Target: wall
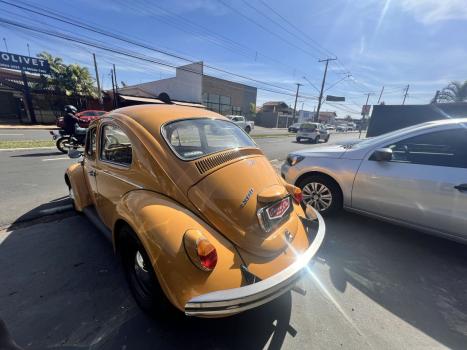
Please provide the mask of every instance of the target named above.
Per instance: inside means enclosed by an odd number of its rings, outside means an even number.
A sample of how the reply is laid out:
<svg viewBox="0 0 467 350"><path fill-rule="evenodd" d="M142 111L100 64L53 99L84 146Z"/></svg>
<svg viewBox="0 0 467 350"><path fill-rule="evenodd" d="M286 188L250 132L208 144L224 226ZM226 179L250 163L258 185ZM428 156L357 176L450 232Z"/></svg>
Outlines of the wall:
<svg viewBox="0 0 467 350"><path fill-rule="evenodd" d="M235 113L229 112L223 114L240 114L252 120L253 114L251 111L251 104L256 105L257 89L253 87L229 81L209 76L204 75L202 86L203 93L212 94L230 97L230 103L232 107L240 107L240 113Z"/></svg>
<svg viewBox="0 0 467 350"><path fill-rule="evenodd" d="M460 117L467 117L467 103L444 103L442 104L414 105L374 105L367 133L367 137L372 137L409 126L429 121Z"/></svg>
<svg viewBox="0 0 467 350"><path fill-rule="evenodd" d="M165 91L172 99L182 101L201 103L202 101L202 93L201 89L202 85L202 78L203 68L202 63L195 63L184 66L182 66L176 69L176 77L154 81L131 86L133 88L139 88L151 95L155 97ZM124 87L120 93L125 94L125 91Z"/></svg>

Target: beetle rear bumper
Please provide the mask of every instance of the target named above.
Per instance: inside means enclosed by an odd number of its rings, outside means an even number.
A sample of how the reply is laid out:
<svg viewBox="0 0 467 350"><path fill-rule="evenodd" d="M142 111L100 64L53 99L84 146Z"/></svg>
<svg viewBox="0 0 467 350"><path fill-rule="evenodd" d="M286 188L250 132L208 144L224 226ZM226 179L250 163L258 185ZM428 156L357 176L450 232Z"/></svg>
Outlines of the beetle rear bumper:
<svg viewBox="0 0 467 350"><path fill-rule="evenodd" d="M221 317L236 314L261 305L266 303L278 297L293 288L295 284L301 276L303 271L306 270L308 264L316 254L324 238L325 230L325 226L324 221L320 214L310 207L307 210L307 217L315 217L319 225L317 230L308 248L304 253L297 257L296 261L291 265L277 274L259 282L242 287L212 292L195 297L188 301L185 306L185 314L189 316L210 317ZM314 222L314 220L306 219L302 219L309 224Z"/></svg>

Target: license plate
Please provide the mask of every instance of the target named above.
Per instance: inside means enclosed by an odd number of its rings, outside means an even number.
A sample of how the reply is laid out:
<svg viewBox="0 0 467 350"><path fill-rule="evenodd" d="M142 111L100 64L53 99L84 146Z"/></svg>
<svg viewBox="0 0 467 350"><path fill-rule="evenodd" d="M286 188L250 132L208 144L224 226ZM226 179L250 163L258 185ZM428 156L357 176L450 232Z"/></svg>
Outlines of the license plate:
<svg viewBox="0 0 467 350"><path fill-rule="evenodd" d="M281 201L274 205L266 209L266 213L267 213L269 219L272 220L280 218L287 212L290 207L290 200L288 197L281 200Z"/></svg>

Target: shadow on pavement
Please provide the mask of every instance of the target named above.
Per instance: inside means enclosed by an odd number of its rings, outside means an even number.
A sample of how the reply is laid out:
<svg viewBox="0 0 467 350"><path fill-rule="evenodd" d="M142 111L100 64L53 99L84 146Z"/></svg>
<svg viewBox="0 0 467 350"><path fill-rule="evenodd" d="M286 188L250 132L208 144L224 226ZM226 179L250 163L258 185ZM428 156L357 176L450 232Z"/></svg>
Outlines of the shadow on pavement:
<svg viewBox="0 0 467 350"><path fill-rule="evenodd" d="M290 293L261 308L225 319L206 319L184 318L175 321L163 314L160 319L152 320L142 313L134 302L111 246L85 218L79 215L72 215L56 221L16 229L10 232L0 232L0 315L7 323L13 337L21 347L35 349L53 348L58 349L130 349L179 348L258 349L266 346L270 349L280 349L287 334L295 336L296 331L289 325L292 304Z"/></svg>
<svg viewBox="0 0 467 350"><path fill-rule="evenodd" d="M12 155L9 157L14 158L21 158L25 157L29 158L40 157L48 156L65 155L65 154L59 151L50 151L48 152L30 153L21 154L17 155Z"/></svg>
<svg viewBox="0 0 467 350"><path fill-rule="evenodd" d="M14 222L9 225L9 230L13 230L15 229L24 223L27 222L42 218L43 216L70 210L72 209L72 202L69 196L64 196L54 199L53 199L46 203L42 204L35 208L16 218Z"/></svg>
<svg viewBox="0 0 467 350"><path fill-rule="evenodd" d="M452 349L465 349L467 342L467 253L466 246L458 243L388 224L384 224L372 219L347 213L327 219L327 233L326 242L319 251L319 255L330 268L330 278L335 288L343 293L349 284L354 286L390 312Z"/></svg>

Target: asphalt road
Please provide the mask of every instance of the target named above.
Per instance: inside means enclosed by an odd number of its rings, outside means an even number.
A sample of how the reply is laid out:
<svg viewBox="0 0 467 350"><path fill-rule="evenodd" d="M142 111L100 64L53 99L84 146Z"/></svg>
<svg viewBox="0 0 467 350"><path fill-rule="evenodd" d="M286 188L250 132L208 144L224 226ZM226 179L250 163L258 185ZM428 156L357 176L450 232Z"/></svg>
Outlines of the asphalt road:
<svg viewBox="0 0 467 350"><path fill-rule="evenodd" d="M0 313L17 342L26 349L251 349L442 349L464 349L467 342L467 256L465 246L361 217L343 213L326 221L327 233L315 263L299 284L308 292L305 296L292 292L267 305L240 315L224 319L172 319L168 314L154 320L144 315L134 303L109 243L83 216L70 214L54 221L16 229L10 232L0 232Z"/></svg>
<svg viewBox="0 0 467 350"><path fill-rule="evenodd" d="M153 321L141 313L132 299L110 245L84 217L70 212L55 216L44 217L41 222L33 221L17 222L31 217L33 213L67 203L67 193L63 181L63 170L74 161L53 150L0 151L0 211L2 223L16 222L9 230L0 231L0 318L5 320L17 342L26 349L152 349L156 348L279 349L412 349L441 348L464 349L467 341L467 253L465 246L366 218L345 213L326 219L327 233L315 263L300 284L307 292L306 296L292 292L263 307L231 318L215 320L185 319L174 321L165 315ZM283 160L289 151L322 145L295 144L293 137L256 139L271 160ZM344 143L357 135L347 133L345 137L331 137L330 142Z"/></svg>
<svg viewBox="0 0 467 350"><path fill-rule="evenodd" d="M33 150L13 151L0 151L0 226L6 225L15 221L27 220L29 218L38 214L42 210L48 210L52 208L69 204L68 193L67 189L64 183L64 172L67 166L77 161L71 160L65 155L55 149L31 149Z"/></svg>
<svg viewBox="0 0 467 350"><path fill-rule="evenodd" d="M68 192L63 179L65 169L77 160L70 160L67 156L54 149L31 149L33 150L9 151L0 151L0 198L5 199L0 202L0 226L19 220L26 220L38 214L40 210L48 210L54 207L65 205L69 203L67 196ZM275 165L279 165L286 157L289 152L310 147L318 147L324 143L319 145L300 143L296 143L294 137L272 137L270 138L261 138L255 140L269 158ZM340 143L358 138L358 134L350 133L346 134L332 134L329 143Z"/></svg>

